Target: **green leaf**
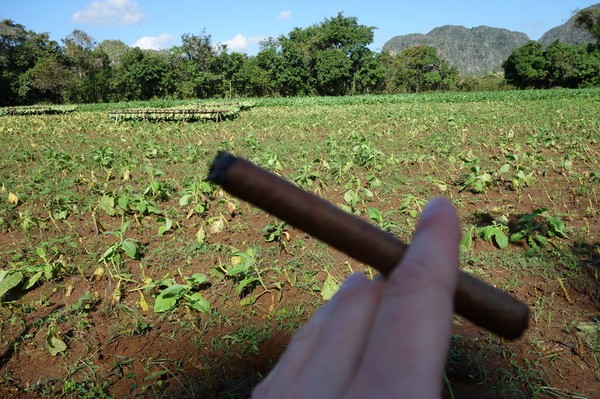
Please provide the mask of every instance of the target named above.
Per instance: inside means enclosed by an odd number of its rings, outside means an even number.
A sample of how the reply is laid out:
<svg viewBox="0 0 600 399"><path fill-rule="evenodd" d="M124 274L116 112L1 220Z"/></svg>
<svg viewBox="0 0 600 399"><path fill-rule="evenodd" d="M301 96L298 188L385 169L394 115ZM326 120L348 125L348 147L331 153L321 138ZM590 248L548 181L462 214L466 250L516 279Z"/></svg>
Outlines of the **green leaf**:
<svg viewBox="0 0 600 399"><path fill-rule="evenodd" d="M240 282L236 288L236 292L239 294L242 293L245 288L253 285L254 284L259 282L259 281L256 277L252 276L249 276L240 281Z"/></svg>
<svg viewBox="0 0 600 399"><path fill-rule="evenodd" d="M174 284L164 289L163 289L155 299L154 308L153 308L155 312L160 313L165 312L173 308L174 308L181 296L183 290L187 289L187 286L179 284Z"/></svg>
<svg viewBox="0 0 600 399"><path fill-rule="evenodd" d="M205 212L206 210L206 206L200 203L195 206L194 205L193 211L196 213L201 214Z"/></svg>
<svg viewBox="0 0 600 399"><path fill-rule="evenodd" d="M105 194L101 197L99 205L101 209L106 212L109 216L115 216L116 214L114 198Z"/></svg>
<svg viewBox="0 0 600 399"><path fill-rule="evenodd" d="M354 191L348 191L344 194L344 198L345 202L351 206L352 206L356 205L359 201L360 200L357 193Z"/></svg>
<svg viewBox="0 0 600 399"><path fill-rule="evenodd" d="M79 297L75 304L70 305L70 308L74 310L81 310L87 304L89 305L92 300L93 302L93 298L92 295L90 291L87 291L86 293Z"/></svg>
<svg viewBox="0 0 600 399"><path fill-rule="evenodd" d="M476 177L474 174L470 174L465 181L462 186L462 189L464 189L469 186L474 182Z"/></svg>
<svg viewBox="0 0 600 399"><path fill-rule="evenodd" d="M548 239L542 235L538 234L535 235L535 240L543 247L548 245L549 243Z"/></svg>
<svg viewBox="0 0 600 399"><path fill-rule="evenodd" d="M473 229L471 228L468 232L463 235L460 242L460 248L461 252L468 252L470 251L472 247L473 237Z"/></svg>
<svg viewBox="0 0 600 399"><path fill-rule="evenodd" d="M158 193L160 189L160 185L159 182L155 181L153 181L150 183L150 187L153 193L154 194Z"/></svg>
<svg viewBox="0 0 600 399"><path fill-rule="evenodd" d="M343 197L346 203L351 203L352 199L353 199L351 190L345 193Z"/></svg>
<svg viewBox="0 0 600 399"><path fill-rule="evenodd" d="M165 233L171 229L173 225L173 221L169 218L165 218L165 220L164 224L160 226L158 230L158 234L159 236L163 236Z"/></svg>
<svg viewBox="0 0 600 399"><path fill-rule="evenodd" d="M128 228L130 224L130 222L129 220L122 223L119 229L119 233L120 232L122 236Z"/></svg>
<svg viewBox="0 0 600 399"><path fill-rule="evenodd" d="M210 311L211 307L209 302L199 293L195 293L186 298L193 309L202 313L207 313Z"/></svg>
<svg viewBox="0 0 600 399"><path fill-rule="evenodd" d="M138 248L135 242L134 242L130 240L126 240L121 243L121 247L127 256L128 256L133 259L137 259L138 255Z"/></svg>
<svg viewBox="0 0 600 399"><path fill-rule="evenodd" d="M514 233L510 236L510 237L509 241L512 243L518 242L520 240L525 237L525 233L521 231Z"/></svg>
<svg viewBox="0 0 600 399"><path fill-rule="evenodd" d="M207 283L209 281L206 275L205 275L201 273L194 273L193 275L187 278L186 277L186 282L191 286L199 285Z"/></svg>
<svg viewBox="0 0 600 399"><path fill-rule="evenodd" d="M156 206L152 204L149 204L147 208L148 212L158 215L161 215L162 213L162 211Z"/></svg>
<svg viewBox="0 0 600 399"><path fill-rule="evenodd" d="M330 274L328 274L328 276L325 281L321 290L321 294L322 298L326 301L330 300L333 297L340 287L340 285L338 281Z"/></svg>
<svg viewBox="0 0 600 399"><path fill-rule="evenodd" d="M227 275L232 277L236 276L240 274L244 274L246 270L246 267L242 264L243 265L239 265L227 270Z"/></svg>
<svg viewBox="0 0 600 399"><path fill-rule="evenodd" d="M485 241L490 241L492 237L497 229L493 226L484 226L486 227L481 227L478 231L480 232L479 233Z"/></svg>
<svg viewBox="0 0 600 399"><path fill-rule="evenodd" d="M187 194L183 196L182 196L179 201L179 205L181 206L185 206L189 205L192 194Z"/></svg>
<svg viewBox="0 0 600 399"><path fill-rule="evenodd" d="M369 207L367 210L367 213L369 217L371 220L379 223L380 222L383 220L383 217L381 213L377 208L373 207Z"/></svg>
<svg viewBox="0 0 600 399"><path fill-rule="evenodd" d="M547 208L539 208L528 214L523 215L520 220L525 222L528 221L529 221L537 217L547 211Z"/></svg>
<svg viewBox="0 0 600 399"><path fill-rule="evenodd" d="M27 283L25 287L26 290L30 289L36 282L40 279L44 272L44 270L40 270L29 278Z"/></svg>
<svg viewBox="0 0 600 399"><path fill-rule="evenodd" d="M509 243L509 240L506 234L499 229L496 229L495 233L494 234L494 238L496 243L500 249L503 249L507 247Z"/></svg>
<svg viewBox="0 0 600 399"><path fill-rule="evenodd" d="M99 259L98 261L100 262L103 260L109 260L114 255L118 244L112 244L103 254Z"/></svg>
<svg viewBox="0 0 600 399"><path fill-rule="evenodd" d="M578 331L584 334L589 334L591 339L592 338L597 338L600 333L600 322L579 322L576 327Z"/></svg>
<svg viewBox="0 0 600 399"><path fill-rule="evenodd" d="M2 271L0 275L0 298L7 292L21 283L23 276L21 272L16 272L12 273L7 271Z"/></svg>
<svg viewBox="0 0 600 399"><path fill-rule="evenodd" d="M45 261L47 258L47 257L45 249L42 247L36 247L36 252L40 258L44 259Z"/></svg>
<svg viewBox="0 0 600 399"><path fill-rule="evenodd" d="M564 238L568 238L568 234L566 232L566 227L563 221L553 216L549 215L546 216L547 220L553 232L558 236Z"/></svg>
<svg viewBox="0 0 600 399"><path fill-rule="evenodd" d="M159 295L161 297L169 298L174 297L180 297L183 290L187 289L190 287L189 286L181 284L173 284L163 289Z"/></svg>
<svg viewBox="0 0 600 399"><path fill-rule="evenodd" d="M126 211L127 209L128 211L129 204L129 200L127 197L123 196L119 196L117 200L117 202L120 208Z"/></svg>
<svg viewBox="0 0 600 399"><path fill-rule="evenodd" d="M147 211L147 203L143 201L141 201L137 203L137 208L140 213L145 214Z"/></svg>
<svg viewBox="0 0 600 399"><path fill-rule="evenodd" d="M280 235L281 234L276 231L273 231L265 237L265 242L274 242Z"/></svg>
<svg viewBox="0 0 600 399"><path fill-rule="evenodd" d="M55 219L63 221L66 220L69 215L70 214L66 211L68 210L63 210L56 212L52 215Z"/></svg>
<svg viewBox="0 0 600 399"><path fill-rule="evenodd" d="M61 262L58 261L54 263L46 263L43 268L44 276L47 280L51 280L54 275L55 269L61 266Z"/></svg>

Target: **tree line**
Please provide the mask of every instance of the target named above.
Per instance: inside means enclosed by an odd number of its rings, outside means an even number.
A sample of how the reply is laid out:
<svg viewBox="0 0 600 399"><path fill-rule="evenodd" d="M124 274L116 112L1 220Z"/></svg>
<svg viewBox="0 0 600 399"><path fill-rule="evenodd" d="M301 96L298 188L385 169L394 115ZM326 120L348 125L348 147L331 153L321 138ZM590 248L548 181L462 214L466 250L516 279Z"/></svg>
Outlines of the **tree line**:
<svg viewBox="0 0 600 399"><path fill-rule="evenodd" d="M8 19L0 23L0 106L42 103L85 103L173 98L190 99L194 98L369 94L451 90L475 90L501 87L505 80L495 73L483 78L459 77L458 70L439 57L435 48L424 46L411 47L396 55L374 52L367 47L373 42L375 27L361 25L356 18L339 14L307 28L295 28L286 35L264 40L255 56L229 51L226 46L212 43L211 36L204 31L199 34L183 34L180 45L162 51L144 50L128 46L120 40L108 40L98 43L85 32L76 29L59 43L51 39L47 33L36 33ZM574 87L600 85L600 50L598 45L579 46L556 43L545 49L534 41L512 52L504 64L506 81L517 87ZM598 15L593 13L580 20L580 25L593 34L598 31Z"/></svg>
<svg viewBox="0 0 600 399"><path fill-rule="evenodd" d="M544 88L561 87L572 88L600 86L600 10L588 8L577 13L575 17L575 25L580 28L590 33L595 40L595 44L581 45L568 44L557 41L545 48L539 42L531 41L521 47L514 49L503 65L504 72L506 81L518 88Z"/></svg>

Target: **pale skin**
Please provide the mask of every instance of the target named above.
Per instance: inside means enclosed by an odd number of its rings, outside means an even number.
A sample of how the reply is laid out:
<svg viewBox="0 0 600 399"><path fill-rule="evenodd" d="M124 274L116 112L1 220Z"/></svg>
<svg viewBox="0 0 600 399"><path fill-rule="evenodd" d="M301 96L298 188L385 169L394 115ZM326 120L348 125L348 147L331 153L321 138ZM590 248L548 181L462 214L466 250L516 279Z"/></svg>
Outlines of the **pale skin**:
<svg viewBox="0 0 600 399"><path fill-rule="evenodd" d="M456 286L460 232L459 222L453 207L447 199L435 198L426 206L415 231L411 245L404 258L387 279L368 280L364 274L357 273L350 276L332 299L320 308L308 322L295 335L274 369L254 390L252 398L366 398L370 397L389 398L440 398L442 391L442 374L449 346L453 311L453 297Z"/></svg>

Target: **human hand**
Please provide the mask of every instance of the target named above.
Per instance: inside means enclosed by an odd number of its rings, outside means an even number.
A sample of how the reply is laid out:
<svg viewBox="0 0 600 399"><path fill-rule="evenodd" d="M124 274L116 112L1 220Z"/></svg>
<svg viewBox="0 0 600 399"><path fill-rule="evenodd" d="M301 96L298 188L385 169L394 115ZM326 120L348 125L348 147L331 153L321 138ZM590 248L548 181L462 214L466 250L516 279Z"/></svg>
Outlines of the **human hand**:
<svg viewBox="0 0 600 399"><path fill-rule="evenodd" d="M457 276L460 229L456 213L448 200L436 197L425 207L409 248L399 266L385 279L368 280L364 274L352 274L333 298L319 309L307 323L295 335L274 370L254 389L253 398L367 398L372 397L393 398L440 398L442 388L442 374L449 345L453 311L453 300Z"/></svg>

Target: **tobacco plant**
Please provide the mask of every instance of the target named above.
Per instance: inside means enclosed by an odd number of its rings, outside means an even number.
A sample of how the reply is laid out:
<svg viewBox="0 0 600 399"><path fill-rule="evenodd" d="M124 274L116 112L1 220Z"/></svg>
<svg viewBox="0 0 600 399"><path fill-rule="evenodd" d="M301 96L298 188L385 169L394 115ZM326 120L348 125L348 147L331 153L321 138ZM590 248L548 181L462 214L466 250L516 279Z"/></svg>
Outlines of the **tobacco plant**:
<svg viewBox="0 0 600 399"><path fill-rule="evenodd" d="M215 269L226 277L231 278L238 282L236 289L237 295L242 295L244 291L251 291L257 285L261 283L261 278L260 273L256 266L256 253L254 248L249 248L245 251L234 249L231 255L229 268L219 264Z"/></svg>
<svg viewBox="0 0 600 399"><path fill-rule="evenodd" d="M104 232L103 235L109 235L117 238L117 241L110 245L100 257L97 262L111 263L118 266L122 263L122 254L127 255L130 259L139 260L142 254L141 247L141 243L137 240L124 236L131 222L127 221L122 224L118 230Z"/></svg>
<svg viewBox="0 0 600 399"><path fill-rule="evenodd" d="M0 270L0 298L5 294L23 283L22 288L26 291L32 288L37 284L45 281L49 281L59 276L63 273L69 272L70 268L61 256L55 257L50 257L43 246L36 247L36 253L41 261L30 262L26 261L19 261L13 264L9 270Z"/></svg>
<svg viewBox="0 0 600 399"><path fill-rule="evenodd" d="M182 300L193 309L202 313L206 313L210 311L211 307L209 303L200 292L195 291L200 287L209 283L208 277L201 273L195 273L189 277L184 277L185 283L181 284L177 283L175 278L173 277L160 281L155 285L162 288L155 298L153 310L158 313L162 313L172 309Z"/></svg>
<svg viewBox="0 0 600 399"><path fill-rule="evenodd" d="M469 167L470 171L459 184L460 186L459 193L463 191L468 190L474 193L484 193L492 186L493 182L492 175L483 169L479 162L479 157L466 162L465 166Z"/></svg>
<svg viewBox="0 0 600 399"><path fill-rule="evenodd" d="M182 207L189 207L187 214L187 220L195 214L200 215L204 215L209 206L210 201L214 198L215 186L208 181L195 179L195 180L185 185L182 196L179 201L179 205Z"/></svg>
<svg viewBox="0 0 600 399"><path fill-rule="evenodd" d="M546 246L551 243L553 238L568 238L568 233L565 225L563 221L547 212L547 208L539 208L530 213L524 215L519 219L520 225L518 230L510 236L510 242L515 243L523 240L531 247L535 249Z"/></svg>
<svg viewBox="0 0 600 399"><path fill-rule="evenodd" d="M509 239L507 235L508 231L508 226L497 222L493 221L491 225L481 227L477 229L477 234L482 237L486 241L492 241L499 247L497 248L503 249L507 247L509 243Z"/></svg>
<svg viewBox="0 0 600 399"><path fill-rule="evenodd" d="M290 237L287 228L287 222L271 222L264 227L262 231L264 235L266 242L283 242L283 240L289 241Z"/></svg>

